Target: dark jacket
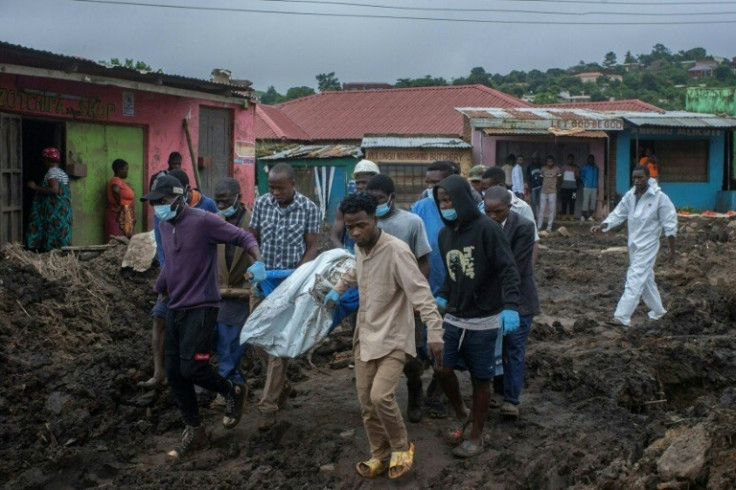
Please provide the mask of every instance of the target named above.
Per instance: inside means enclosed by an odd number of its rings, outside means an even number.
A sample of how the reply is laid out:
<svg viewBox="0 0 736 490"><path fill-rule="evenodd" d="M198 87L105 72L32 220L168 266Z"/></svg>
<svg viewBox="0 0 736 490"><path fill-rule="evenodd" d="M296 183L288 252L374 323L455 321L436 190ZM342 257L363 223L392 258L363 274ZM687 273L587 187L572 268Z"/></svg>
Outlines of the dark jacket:
<svg viewBox="0 0 736 490"><path fill-rule="evenodd" d="M509 242L518 270L520 281L520 293L519 312L521 316L533 315L538 311L539 303L533 269L532 254L535 241L535 223L512 211L508 216L503 226L503 231Z"/></svg>
<svg viewBox="0 0 736 490"><path fill-rule="evenodd" d="M448 300L448 312L460 318L476 318L494 315L505 309L518 310L519 302L519 276L508 241L499 225L479 211L473 200L469 184L461 176L449 176L437 185L450 195L458 218L454 221L443 220L445 227L440 230L438 242L447 274L439 295ZM435 203L439 207L436 186L434 192Z"/></svg>

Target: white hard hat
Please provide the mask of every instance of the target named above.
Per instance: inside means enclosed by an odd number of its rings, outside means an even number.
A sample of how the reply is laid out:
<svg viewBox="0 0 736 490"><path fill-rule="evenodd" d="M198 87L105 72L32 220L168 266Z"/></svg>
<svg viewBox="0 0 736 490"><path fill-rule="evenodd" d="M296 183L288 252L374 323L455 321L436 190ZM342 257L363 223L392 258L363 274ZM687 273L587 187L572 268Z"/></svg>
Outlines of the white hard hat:
<svg viewBox="0 0 736 490"><path fill-rule="evenodd" d="M380 170L377 164L369 160L364 159L359 161L356 166L354 170L353 175L361 173L367 173L380 174Z"/></svg>

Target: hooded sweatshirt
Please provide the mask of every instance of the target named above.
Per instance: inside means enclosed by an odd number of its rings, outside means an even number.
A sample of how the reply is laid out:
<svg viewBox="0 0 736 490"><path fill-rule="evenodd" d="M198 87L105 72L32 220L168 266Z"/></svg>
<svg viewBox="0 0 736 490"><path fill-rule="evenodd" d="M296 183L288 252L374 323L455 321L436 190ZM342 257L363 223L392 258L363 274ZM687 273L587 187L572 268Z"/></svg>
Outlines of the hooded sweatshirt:
<svg viewBox="0 0 736 490"><path fill-rule="evenodd" d="M446 278L438 295L448 301L448 312L459 318L480 318L494 315L504 310L518 310L519 302L519 274L508 241L499 225L479 211L473 200L469 185L461 176L452 175L441 181L433 191L436 204L439 210L438 187L444 189L450 196L458 217L454 222L442 218L445 225L439 233L438 244L445 268Z"/></svg>

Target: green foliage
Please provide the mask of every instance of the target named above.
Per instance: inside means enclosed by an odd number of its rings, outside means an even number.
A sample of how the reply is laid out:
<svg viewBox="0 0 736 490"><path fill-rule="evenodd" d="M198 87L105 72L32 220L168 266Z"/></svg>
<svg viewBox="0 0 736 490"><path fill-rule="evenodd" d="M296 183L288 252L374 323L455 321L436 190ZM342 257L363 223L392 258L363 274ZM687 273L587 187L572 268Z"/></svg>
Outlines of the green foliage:
<svg viewBox="0 0 736 490"><path fill-rule="evenodd" d="M617 58L615 53L613 52L609 52L605 55L604 59L603 63L602 63L605 68L610 69L614 68L617 64Z"/></svg>
<svg viewBox="0 0 736 490"><path fill-rule="evenodd" d="M131 59L126 58L122 63L119 58L112 58L109 60L100 60L100 63L115 66L121 66L121 67L133 69L141 71L153 72L154 71L152 67L143 61ZM155 72L161 73L163 70L159 69Z"/></svg>
<svg viewBox="0 0 736 490"><path fill-rule="evenodd" d="M316 75L316 77L318 84L318 88L319 92L332 91L339 91L342 87L339 79L335 76L335 72L331 72L329 73L323 73Z"/></svg>
<svg viewBox="0 0 736 490"><path fill-rule="evenodd" d="M424 76L426 77L413 79L411 78L406 78L398 79L394 86L397 88L421 87L434 86L445 86L449 85L446 79L439 77L435 78L428 75Z"/></svg>
<svg viewBox="0 0 736 490"><path fill-rule="evenodd" d="M271 105L277 104L284 101L285 97L281 94L277 92L274 86L269 86L265 93L260 96L260 100L262 104Z"/></svg>
<svg viewBox="0 0 736 490"><path fill-rule="evenodd" d="M310 87L304 86L299 87L292 87L288 89L286 94L283 101L287 101L316 94L314 89Z"/></svg>

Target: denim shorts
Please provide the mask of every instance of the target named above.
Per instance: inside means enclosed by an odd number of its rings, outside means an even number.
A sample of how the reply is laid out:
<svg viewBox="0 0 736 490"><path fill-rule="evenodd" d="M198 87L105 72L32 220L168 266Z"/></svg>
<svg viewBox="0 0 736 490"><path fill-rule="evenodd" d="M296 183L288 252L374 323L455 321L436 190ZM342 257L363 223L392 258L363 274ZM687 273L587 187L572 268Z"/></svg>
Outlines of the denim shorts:
<svg viewBox="0 0 736 490"><path fill-rule="evenodd" d="M156 303L153 308L150 315L154 318L160 318L165 320L167 316L168 312L168 305L170 300L169 297L163 298L162 299L162 295L158 295Z"/></svg>
<svg viewBox="0 0 736 490"><path fill-rule="evenodd" d="M495 354L496 340L500 329L476 330L461 329L444 321L443 327L444 329L443 366L459 370L467 370L474 379L489 380L498 374L496 370L497 363L500 363L501 359L497 359Z"/></svg>

